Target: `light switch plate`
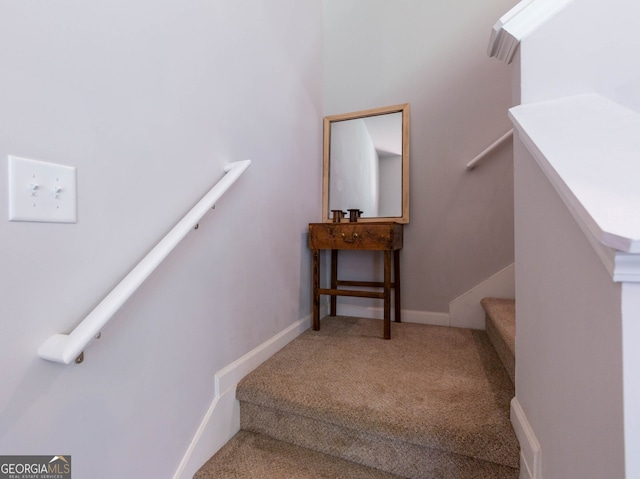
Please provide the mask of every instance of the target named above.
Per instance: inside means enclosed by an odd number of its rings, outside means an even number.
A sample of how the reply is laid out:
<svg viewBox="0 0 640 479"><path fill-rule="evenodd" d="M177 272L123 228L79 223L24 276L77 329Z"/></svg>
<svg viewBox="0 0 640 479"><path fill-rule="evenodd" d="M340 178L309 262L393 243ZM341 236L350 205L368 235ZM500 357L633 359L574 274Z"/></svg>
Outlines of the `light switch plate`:
<svg viewBox="0 0 640 479"><path fill-rule="evenodd" d="M9 221L72 223L77 223L76 168L35 160L9 156L8 160L9 198Z"/></svg>

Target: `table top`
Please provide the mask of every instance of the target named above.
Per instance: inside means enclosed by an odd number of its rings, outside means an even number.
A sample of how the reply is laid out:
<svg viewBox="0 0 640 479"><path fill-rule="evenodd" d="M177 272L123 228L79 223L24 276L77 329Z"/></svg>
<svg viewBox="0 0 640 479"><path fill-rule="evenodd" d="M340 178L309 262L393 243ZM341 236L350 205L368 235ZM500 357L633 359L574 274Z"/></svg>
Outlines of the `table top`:
<svg viewBox="0 0 640 479"><path fill-rule="evenodd" d="M334 249L357 250L397 250L403 247L403 224L392 222L344 222L340 223L309 223L308 245L310 249Z"/></svg>

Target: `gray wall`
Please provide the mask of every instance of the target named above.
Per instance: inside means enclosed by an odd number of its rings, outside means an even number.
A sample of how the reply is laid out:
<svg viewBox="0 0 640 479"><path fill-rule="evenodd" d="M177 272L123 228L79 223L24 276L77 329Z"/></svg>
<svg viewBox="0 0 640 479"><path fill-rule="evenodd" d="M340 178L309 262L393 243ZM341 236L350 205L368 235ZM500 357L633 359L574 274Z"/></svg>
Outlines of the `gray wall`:
<svg viewBox="0 0 640 479"><path fill-rule="evenodd" d="M0 211L7 213L6 158L8 154L77 166L79 223L66 225L0 222L0 314L2 324L0 338L0 453L5 454L72 454L74 478L171 478L214 396L213 374L309 313L309 256L305 240L307 222L320 219L322 140L321 2L290 0L223 2L156 0L89 2L75 0L23 1L0 0L0 185ZM128 302L86 352L83 365L61 366L37 358L38 347L49 335L70 331L222 175L226 162L250 158L254 164Z"/></svg>
<svg viewBox="0 0 640 479"><path fill-rule="evenodd" d="M511 144L507 143L473 172L465 172L465 164L510 128L506 113L511 104L511 67L489 58L486 53L491 27L498 18L516 4L516 0L493 0L482 2L467 0L439 0L426 2L422 0L324 0L324 114L330 115L409 102L411 106L411 223L406 227L403 268L403 309L426 312L447 312L449 302L513 262L513 177ZM345 255L340 267L346 276L364 279L378 273L366 255ZM351 298L339 298L342 303L363 301Z"/></svg>

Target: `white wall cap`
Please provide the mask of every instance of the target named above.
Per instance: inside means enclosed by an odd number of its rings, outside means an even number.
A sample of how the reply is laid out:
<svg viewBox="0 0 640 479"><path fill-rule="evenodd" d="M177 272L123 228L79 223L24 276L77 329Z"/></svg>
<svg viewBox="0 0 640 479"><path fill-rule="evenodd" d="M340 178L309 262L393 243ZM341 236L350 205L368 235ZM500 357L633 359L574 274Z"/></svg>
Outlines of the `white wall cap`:
<svg viewBox="0 0 640 479"><path fill-rule="evenodd" d="M496 22L492 29L488 50L488 55L496 58L506 63L511 63L521 40L537 29L575 0L522 0Z"/></svg>
<svg viewBox="0 0 640 479"><path fill-rule="evenodd" d="M589 239L602 246L596 250L616 280L628 280L635 275L640 278L640 190L640 114L596 94L588 94L544 102L517 106L510 110L510 116L521 140L534 157Z"/></svg>

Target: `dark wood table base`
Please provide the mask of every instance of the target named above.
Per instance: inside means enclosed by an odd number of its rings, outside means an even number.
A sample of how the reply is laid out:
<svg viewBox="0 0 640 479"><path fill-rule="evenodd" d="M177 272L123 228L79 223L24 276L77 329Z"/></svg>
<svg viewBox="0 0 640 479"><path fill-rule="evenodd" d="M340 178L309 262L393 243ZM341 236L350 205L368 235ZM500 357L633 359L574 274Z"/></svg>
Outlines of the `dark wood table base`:
<svg viewBox="0 0 640 479"><path fill-rule="evenodd" d="M346 296L382 299L384 306L383 339L390 339L391 301L391 289L394 289L394 300L395 308L394 321L401 322L400 252L402 245L402 225L397 223L350 223L340 224L321 223L309 225L309 245L312 255L312 330L320 330L320 295L330 295L330 316L337 316L337 296ZM383 282L369 281L347 281L338 279L338 253L340 249L349 250L378 250L384 252L384 278ZM323 249L331 249L331 281L330 288L321 288L320 253ZM361 290L340 288L341 286L352 288L362 287L373 288L382 288L382 291ZM393 282L392 279L392 263L393 265Z"/></svg>

